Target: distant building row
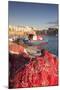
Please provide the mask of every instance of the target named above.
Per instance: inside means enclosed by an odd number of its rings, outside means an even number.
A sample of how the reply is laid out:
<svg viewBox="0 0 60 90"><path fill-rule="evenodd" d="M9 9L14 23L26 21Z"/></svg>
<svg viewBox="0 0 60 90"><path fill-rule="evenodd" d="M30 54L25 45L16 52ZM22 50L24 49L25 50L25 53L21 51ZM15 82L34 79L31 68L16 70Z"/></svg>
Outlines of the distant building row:
<svg viewBox="0 0 60 90"><path fill-rule="evenodd" d="M8 30L9 28L9 35L25 35L29 32L30 32L34 31L34 33L37 29L33 27L25 26L12 26L10 24Z"/></svg>
<svg viewBox="0 0 60 90"><path fill-rule="evenodd" d="M27 31L36 30L38 29L34 27L24 26L13 26L9 25L9 31Z"/></svg>

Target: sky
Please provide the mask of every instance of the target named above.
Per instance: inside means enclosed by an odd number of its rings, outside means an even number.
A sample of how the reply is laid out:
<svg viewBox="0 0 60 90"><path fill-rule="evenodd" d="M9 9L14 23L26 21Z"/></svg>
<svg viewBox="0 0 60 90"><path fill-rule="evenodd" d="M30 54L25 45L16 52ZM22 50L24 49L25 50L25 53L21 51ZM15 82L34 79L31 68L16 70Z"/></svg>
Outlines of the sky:
<svg viewBox="0 0 60 90"><path fill-rule="evenodd" d="M8 17L9 25L23 26L27 25L28 26L32 26L42 28L46 28L51 26L55 26L54 27L58 25L58 5L56 4L49 4L35 3L28 3L24 2L26 3L22 2L9 1L8 4Z"/></svg>

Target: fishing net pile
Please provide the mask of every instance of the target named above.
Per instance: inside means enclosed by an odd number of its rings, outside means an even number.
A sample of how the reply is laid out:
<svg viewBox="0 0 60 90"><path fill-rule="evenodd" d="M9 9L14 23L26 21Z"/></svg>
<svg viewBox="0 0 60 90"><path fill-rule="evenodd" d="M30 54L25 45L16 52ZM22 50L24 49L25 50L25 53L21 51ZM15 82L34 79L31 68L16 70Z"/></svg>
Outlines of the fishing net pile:
<svg viewBox="0 0 60 90"><path fill-rule="evenodd" d="M12 71L13 76L10 75L9 80L10 88L23 88L24 87L25 88L30 87L34 87L49 86L53 86L58 85L58 62L57 57L50 53L51 52L45 51L45 56L36 56L36 57L31 59L31 57L30 59L27 55L23 54L24 55L20 56L18 61L20 62L14 62L16 63L14 64L15 66L12 68L18 67L16 65L18 65L18 66L23 64L23 67L19 66L21 67L19 70L17 69L19 71L13 74L13 73ZM15 60L17 61L17 59ZM11 65L13 66L13 64Z"/></svg>

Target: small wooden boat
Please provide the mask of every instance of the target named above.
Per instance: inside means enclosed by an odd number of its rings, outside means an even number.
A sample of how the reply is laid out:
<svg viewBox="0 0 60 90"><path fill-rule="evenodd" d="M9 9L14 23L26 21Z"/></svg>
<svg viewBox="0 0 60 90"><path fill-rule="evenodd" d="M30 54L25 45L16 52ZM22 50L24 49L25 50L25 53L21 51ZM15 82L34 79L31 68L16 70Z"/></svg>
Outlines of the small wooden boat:
<svg viewBox="0 0 60 90"><path fill-rule="evenodd" d="M24 39L24 43L30 45L39 45L48 43L48 39L44 38L40 36L33 36L33 38L31 39Z"/></svg>

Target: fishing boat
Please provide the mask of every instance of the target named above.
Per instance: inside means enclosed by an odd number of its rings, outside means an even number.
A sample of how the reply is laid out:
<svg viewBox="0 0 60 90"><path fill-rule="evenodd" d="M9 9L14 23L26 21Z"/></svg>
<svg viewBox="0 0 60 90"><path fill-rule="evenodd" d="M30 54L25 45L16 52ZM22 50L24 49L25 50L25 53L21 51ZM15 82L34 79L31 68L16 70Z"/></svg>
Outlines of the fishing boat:
<svg viewBox="0 0 60 90"><path fill-rule="evenodd" d="M48 43L48 39L44 38L44 37L39 35L39 36L35 34L29 34L27 38L24 39L24 43L30 45L37 45L44 44Z"/></svg>

